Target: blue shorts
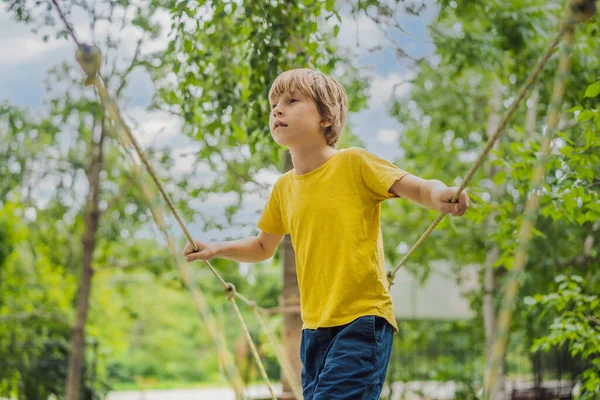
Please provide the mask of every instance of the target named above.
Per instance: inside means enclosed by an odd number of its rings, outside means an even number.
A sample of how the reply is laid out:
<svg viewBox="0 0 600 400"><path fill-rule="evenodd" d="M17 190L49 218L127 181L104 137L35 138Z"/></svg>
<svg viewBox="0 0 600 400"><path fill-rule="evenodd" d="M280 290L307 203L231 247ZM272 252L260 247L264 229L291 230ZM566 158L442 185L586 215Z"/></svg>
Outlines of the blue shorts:
<svg viewBox="0 0 600 400"><path fill-rule="evenodd" d="M302 337L300 355L303 366L301 374L304 400L336 400L340 399L363 400L378 400L385 378L391 353L393 340L393 328L384 318L372 316L363 316L346 325L328 328L306 329L302 330Z"/></svg>

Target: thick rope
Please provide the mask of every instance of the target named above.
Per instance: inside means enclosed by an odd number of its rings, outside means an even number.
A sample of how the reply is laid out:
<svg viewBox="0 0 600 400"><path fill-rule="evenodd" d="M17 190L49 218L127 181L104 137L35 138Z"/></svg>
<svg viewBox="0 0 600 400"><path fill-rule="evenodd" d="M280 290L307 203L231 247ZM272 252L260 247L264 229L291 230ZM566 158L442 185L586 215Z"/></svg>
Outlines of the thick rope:
<svg viewBox="0 0 600 400"><path fill-rule="evenodd" d="M569 18L568 23L562 24L561 28L559 32L537 64L533 71L529 76L519 94L506 113L492 136L489 139L481 154L470 169L450 202L454 203L478 170L511 119L528 92L536 80L566 32L568 27L578 22ZM403 266L406 261L445 217L445 214L440 214L401 260L394 270L388 273L389 286L391 287L396 273Z"/></svg>
<svg viewBox="0 0 600 400"><path fill-rule="evenodd" d="M256 318L261 326L267 337L268 343L271 345L280 364L296 399L302 399L302 392L301 385L297 378L297 374L294 368L285 353L281 341L267 322L266 313L267 315L269 311L257 305L255 301L251 301L237 292L234 295L250 308L254 313Z"/></svg>
<svg viewBox="0 0 600 400"><path fill-rule="evenodd" d="M143 163L169 207L175 216L191 244L195 245L177 212L152 168L139 145L128 127L121 118L116 105L108 93L103 84L101 78L96 77L93 83L96 87L103 104L110 118L114 121L118 132L124 133L127 138L134 148L139 158ZM276 400L273 389L249 332L237 305L229 295L228 298L232 304L246 334L248 342L253 351L253 355L261 373L274 399ZM232 285L227 283L208 261L204 260L205 263L225 288L226 292L231 291ZM199 250L196 245L195 250Z"/></svg>
<svg viewBox="0 0 600 400"><path fill-rule="evenodd" d="M68 31L70 32L73 39L78 45L77 54L77 61L87 75L86 84L94 84L106 112L115 125L117 132L125 135L133 146L138 156L153 180L166 203L176 219L184 234L195 251L199 250L192 238L175 207L141 148L129 128L123 120L116 104L111 97L105 87L102 80L98 75L101 62L101 54L97 48L80 43L77 39L75 33L68 23L57 1L52 0L59 13ZM272 395L274 400L276 400L272 386L267 376L252 339L237 305L233 299L233 294L227 297L231 302L245 332L248 342L252 349L258 366ZM232 285L227 283L208 261L203 260L205 264L222 284L227 292L232 291Z"/></svg>
<svg viewBox="0 0 600 400"><path fill-rule="evenodd" d="M297 372L292 365L285 353L283 345L280 339L275 334L269 325L264 315L258 308L254 308L253 311L261 326L267 336L267 338L273 349L286 377L292 391L296 399L303 399L301 384L298 378Z"/></svg>
<svg viewBox="0 0 600 400"><path fill-rule="evenodd" d="M235 300L235 296L236 290L234 285L230 283L226 290L227 298L231 303L240 322L242 326L248 342L250 346L253 356L259 369L260 373L267 384L269 390L271 394L273 400L278 400L275 394L257 350L241 313L237 304Z"/></svg>
<svg viewBox="0 0 600 400"><path fill-rule="evenodd" d="M180 275L183 281L190 292L196 308L202 320L215 347L226 377L230 383L234 390L237 399L246 399L244 392L244 384L234 363L231 355L224 343L221 333L218 330L216 322L207 304L207 302L202 292L194 285L190 270L186 264L182 264L178 258L175 243L165 223L165 218L162 209L152 202L154 195L146 181L142 180L139 184L142 195L149 209L156 224L167 242L168 248ZM142 177L142 168L136 163L134 155L127 151L131 165L133 169L133 178ZM123 147L127 150L127 137L114 135ZM115 130L107 124L110 128L111 132L115 133Z"/></svg>
<svg viewBox="0 0 600 400"><path fill-rule="evenodd" d="M134 148L138 156L141 160L169 206L183 230L191 244L195 245L173 205L141 149L130 130L121 118L116 105L106 90L100 77L96 77L93 83L96 87L103 104L109 116L115 123L117 131L124 133ZM272 386L261 361L253 341L249 333L246 325L237 305L230 295L228 297L229 301L231 302L246 334L246 337L251 348L258 367L274 399L276 400ZM224 287L226 293L231 291L232 285L227 283L208 261L203 260ZM195 246L195 250L199 249Z"/></svg>
<svg viewBox="0 0 600 400"><path fill-rule="evenodd" d="M54 4L61 19L67 30L78 47L80 46L80 42L78 41L74 32L70 25L67 21L65 16L61 8L57 2L57 0L52 0L53 4Z"/></svg>
<svg viewBox="0 0 600 400"><path fill-rule="evenodd" d="M497 321L496 337L493 343L489 370L486 371L484 393L484 399L493 400L491 391L497 381L504 358L506 345L510 328L511 319L519 288L519 281L528 259L528 249L537 217L544 177L551 149L551 143L556 131L565 90L565 84L569 71L569 61L574 39L574 25L566 23L566 41L559 61L559 65L551 101L549 107L546 134L541 147L541 152L537 160L530 186L530 196L527 200L523 215L523 224L519 234L518 248L515 254L514 265L511 269Z"/></svg>

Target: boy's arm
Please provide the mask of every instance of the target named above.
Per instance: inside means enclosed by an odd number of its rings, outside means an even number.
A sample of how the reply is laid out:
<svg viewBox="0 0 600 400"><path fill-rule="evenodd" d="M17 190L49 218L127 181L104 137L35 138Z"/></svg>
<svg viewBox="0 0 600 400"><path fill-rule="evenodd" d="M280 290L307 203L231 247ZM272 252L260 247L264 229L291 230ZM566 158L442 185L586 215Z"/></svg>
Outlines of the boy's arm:
<svg viewBox="0 0 600 400"><path fill-rule="evenodd" d="M448 187L443 183L437 180L426 180L409 174L398 180L393 183L389 191L397 196L406 198L410 200L418 203L430 209L439 211L445 214L450 213L456 216L460 216L464 214L469 205L469 199L465 190L462 191L457 203L450 203L450 201L458 189L455 187Z"/></svg>
<svg viewBox="0 0 600 400"><path fill-rule="evenodd" d="M264 261L272 257L283 236L278 234L272 234L261 231L256 237L249 237L237 240L221 242L206 243L197 241L195 242L199 249L196 253L188 242L183 252L186 261L209 260L216 257L242 262L252 263Z"/></svg>

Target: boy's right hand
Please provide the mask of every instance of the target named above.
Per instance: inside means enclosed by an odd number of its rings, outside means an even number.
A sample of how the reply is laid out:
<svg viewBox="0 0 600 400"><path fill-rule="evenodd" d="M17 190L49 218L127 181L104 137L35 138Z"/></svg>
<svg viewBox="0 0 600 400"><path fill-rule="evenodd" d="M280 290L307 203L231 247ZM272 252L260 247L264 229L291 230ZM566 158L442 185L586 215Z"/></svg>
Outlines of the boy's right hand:
<svg viewBox="0 0 600 400"><path fill-rule="evenodd" d="M194 242L198 248L198 251L195 251L190 243L187 244L183 252L183 255L186 261L188 262L200 260L210 260L216 256L216 248L215 244L211 243L203 243L198 241L194 241Z"/></svg>

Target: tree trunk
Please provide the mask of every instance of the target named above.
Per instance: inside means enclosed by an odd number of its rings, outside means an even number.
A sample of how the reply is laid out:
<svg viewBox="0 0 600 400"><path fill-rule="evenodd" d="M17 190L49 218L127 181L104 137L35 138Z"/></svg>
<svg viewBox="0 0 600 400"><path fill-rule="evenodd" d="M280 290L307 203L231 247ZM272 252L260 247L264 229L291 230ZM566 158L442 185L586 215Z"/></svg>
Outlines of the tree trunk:
<svg viewBox="0 0 600 400"><path fill-rule="evenodd" d="M85 326L87 317L93 272L92 264L100 215L99 208L100 174L103 168L103 143L106 133L103 120L102 119L100 137L96 146L94 146L93 136L91 140L92 152L92 159L88 174L89 189L87 199L85 218L86 228L83 239L83 262L77 301L77 311L75 325L72 330L72 345L69 359L66 395L66 400L78 400L80 396L85 350Z"/></svg>
<svg viewBox="0 0 600 400"><path fill-rule="evenodd" d="M299 351L300 347L302 327L302 321L300 311L295 306L300 305L300 295L297 281L295 255L290 236L286 235L283 241L283 285L282 302L281 306L284 310L284 317L283 340L285 356L288 358L295 373L296 382L300 382L301 363ZM289 399L293 398L290 382L285 376L282 370L282 387L284 394L282 398ZM290 171L293 167L290 153L286 151L285 162L285 171Z"/></svg>
<svg viewBox="0 0 600 400"><path fill-rule="evenodd" d="M496 322L496 312L494 291L495 285L495 278L493 265L497 260L500 254L499 246L495 244L489 251L486 257L484 276L484 286L483 311L486 345L486 360L490 359L492 351L492 346L495 338ZM535 133L537 118L537 107L539 99L539 93L537 89L533 92L528 104L528 108L525 125L525 141L529 140L533 138ZM488 120L487 133L488 137L491 136L499 121L499 113L501 105L501 100L502 88L498 82L491 103L491 108ZM503 364L499 370L499 376L493 388L491 388L490 398L496 400L503 400L507 398L504 388L505 373ZM500 199L505 193L507 186L503 183L492 188L491 199ZM490 214L487 223L488 228L491 232L495 229L494 214ZM488 166L485 173L491 178L499 171L496 167ZM493 161L493 154L490 154L490 161ZM486 361L486 368L490 368Z"/></svg>
<svg viewBox="0 0 600 400"><path fill-rule="evenodd" d="M494 244L487 254L484 267L483 296L483 314L486 348L486 367L489 368L488 362L491 356L494 339L496 315L495 296L494 290L495 286L495 282L494 265L500 254L500 250L498 245ZM502 94L502 85L497 81L490 105L490 111L486 131L488 138L493 134L500 120L499 114L501 106ZM495 386L492 390L491 398L497 400L505 400L504 387L504 369L501 367L499 379L496 382ZM503 196L505 189L504 183L497 186L493 186L491 193L491 199L498 199ZM486 175L491 178L498 172L498 168L494 167L489 163L486 168ZM490 232L494 230L495 225L493 212L488 216L487 227ZM493 154L490 152L490 163L493 159ZM498 141L495 146L497 148Z"/></svg>

